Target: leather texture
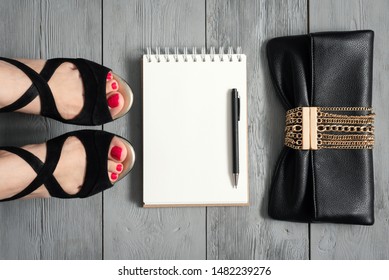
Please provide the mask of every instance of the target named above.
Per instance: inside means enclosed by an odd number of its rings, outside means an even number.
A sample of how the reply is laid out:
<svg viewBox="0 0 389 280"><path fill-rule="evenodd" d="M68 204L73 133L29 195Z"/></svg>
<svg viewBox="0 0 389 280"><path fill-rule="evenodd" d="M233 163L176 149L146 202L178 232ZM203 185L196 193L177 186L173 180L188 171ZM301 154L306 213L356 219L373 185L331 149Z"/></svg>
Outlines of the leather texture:
<svg viewBox="0 0 389 280"><path fill-rule="evenodd" d="M372 70L374 33L370 30L345 32L326 32L295 36L282 37L271 39L267 45L267 54L270 71L274 86L286 110L302 106L372 107ZM312 151L295 150L284 146L275 169L271 186L269 206L268 210L270 217L276 219L301 222L324 222L369 225L374 224L374 182L372 150L366 149L355 150L327 149Z"/></svg>

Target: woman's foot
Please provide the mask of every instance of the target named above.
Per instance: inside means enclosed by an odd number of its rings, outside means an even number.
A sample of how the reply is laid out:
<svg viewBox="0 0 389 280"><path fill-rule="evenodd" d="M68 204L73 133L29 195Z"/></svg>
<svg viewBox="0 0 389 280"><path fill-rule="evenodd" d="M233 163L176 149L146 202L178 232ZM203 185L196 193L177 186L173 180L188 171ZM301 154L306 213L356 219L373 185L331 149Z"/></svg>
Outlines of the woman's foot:
<svg viewBox="0 0 389 280"><path fill-rule="evenodd" d="M84 86L79 72L75 65L66 61L58 67L49 81L48 84L52 92L58 110L63 119L69 120L74 118L80 113L84 103ZM13 65L0 60L0 108L8 105L12 103L25 93L32 83L25 73ZM112 118L119 115L123 108L124 104L124 91L119 86L119 78L114 76L112 72L107 74L106 87L106 96L108 105ZM38 96L34 100L24 107L16 111L20 112L34 114L40 114L41 108L41 104ZM27 65L39 74L45 65L45 60L37 60L19 59L19 61Z"/></svg>
<svg viewBox="0 0 389 280"><path fill-rule="evenodd" d="M83 145L77 137L71 136L64 143L59 161L53 174L60 185L68 194L75 194L79 192L84 181L86 169L86 153ZM3 178L0 188L0 200L11 197L18 193L28 186L36 176L36 174L29 164L15 154L0 150L0 178ZM120 138L114 137L110 144L107 165L109 178L112 183L116 182L124 169L124 166L133 161L134 155L132 152L127 150L125 145ZM22 148L37 156L44 163L46 156L46 143L26 146ZM44 185L43 185L31 193L23 198L39 198L50 197L48 192Z"/></svg>

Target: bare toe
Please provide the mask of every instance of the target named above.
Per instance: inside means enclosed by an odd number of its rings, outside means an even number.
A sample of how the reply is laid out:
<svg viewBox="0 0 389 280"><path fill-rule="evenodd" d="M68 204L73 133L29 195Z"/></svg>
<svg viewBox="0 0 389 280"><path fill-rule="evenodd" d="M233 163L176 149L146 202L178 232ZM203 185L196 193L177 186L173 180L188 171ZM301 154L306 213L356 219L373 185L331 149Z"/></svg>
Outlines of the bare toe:
<svg viewBox="0 0 389 280"><path fill-rule="evenodd" d="M109 172L113 172L119 174L123 169L123 164L115 162L116 161L108 160L108 170Z"/></svg>
<svg viewBox="0 0 389 280"><path fill-rule="evenodd" d="M118 178L118 174L113 172L108 172L109 177L111 182L114 183Z"/></svg>
<svg viewBox="0 0 389 280"><path fill-rule="evenodd" d="M107 101L112 118L113 117L119 113L122 109L124 104L123 96L118 92L113 92L107 95Z"/></svg>
<svg viewBox="0 0 389 280"><path fill-rule="evenodd" d="M119 90L119 86L118 82L114 79L112 79L106 82L106 93L108 94L113 91L117 91Z"/></svg>
<svg viewBox="0 0 389 280"><path fill-rule="evenodd" d="M108 158L113 161L117 163L122 162L126 159L127 155L127 150L125 145L118 137L114 137L111 142L109 150L110 151L109 154Z"/></svg>
<svg viewBox="0 0 389 280"><path fill-rule="evenodd" d="M113 75L112 72L109 72L107 75L107 76L106 80L109 81L113 79Z"/></svg>
<svg viewBox="0 0 389 280"><path fill-rule="evenodd" d="M125 140L115 136L110 143L108 159L108 170L109 172L117 174L118 176L117 180L119 180L125 176L133 167L135 163L135 152L131 144ZM111 174L108 175L112 182Z"/></svg>
<svg viewBox="0 0 389 280"><path fill-rule="evenodd" d="M117 89L113 91L115 91L120 93L123 99L123 106L122 104L121 110L114 115L111 115L115 118L118 118L122 116L128 112L132 106L134 97L133 93L129 85L119 76L114 73L112 73L113 78L111 79L117 83Z"/></svg>

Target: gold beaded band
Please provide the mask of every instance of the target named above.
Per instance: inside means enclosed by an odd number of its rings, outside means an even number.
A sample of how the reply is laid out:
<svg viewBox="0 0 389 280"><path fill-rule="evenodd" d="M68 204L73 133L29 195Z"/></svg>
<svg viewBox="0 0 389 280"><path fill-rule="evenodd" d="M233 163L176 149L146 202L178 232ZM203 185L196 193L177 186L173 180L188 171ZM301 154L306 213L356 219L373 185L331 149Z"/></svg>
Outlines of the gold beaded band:
<svg viewBox="0 0 389 280"><path fill-rule="evenodd" d="M375 115L370 107L298 107L287 111L286 116L285 141L285 145L293 149L306 150L331 149L372 149L374 145L374 119Z"/></svg>

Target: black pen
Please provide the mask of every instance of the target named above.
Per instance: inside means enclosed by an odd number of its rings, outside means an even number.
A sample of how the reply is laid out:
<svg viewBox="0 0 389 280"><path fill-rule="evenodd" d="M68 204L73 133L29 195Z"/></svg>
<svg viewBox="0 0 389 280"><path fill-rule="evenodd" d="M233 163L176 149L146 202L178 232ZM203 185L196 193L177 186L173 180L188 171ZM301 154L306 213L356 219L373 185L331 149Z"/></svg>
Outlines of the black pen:
<svg viewBox="0 0 389 280"><path fill-rule="evenodd" d="M232 89L232 134L233 164L233 173L234 185L236 188L238 184L239 172L239 131L240 109L240 100L239 95L237 89Z"/></svg>

